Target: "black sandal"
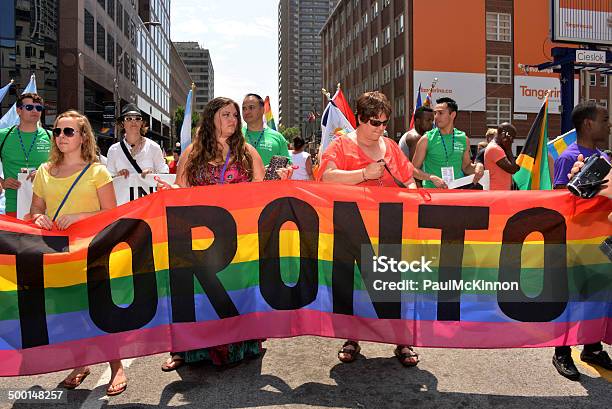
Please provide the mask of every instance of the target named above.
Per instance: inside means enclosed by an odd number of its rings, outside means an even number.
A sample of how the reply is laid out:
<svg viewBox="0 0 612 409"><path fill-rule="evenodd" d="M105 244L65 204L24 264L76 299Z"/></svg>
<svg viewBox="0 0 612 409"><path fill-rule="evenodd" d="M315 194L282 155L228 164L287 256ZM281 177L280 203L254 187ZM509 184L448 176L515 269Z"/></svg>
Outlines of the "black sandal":
<svg viewBox="0 0 612 409"><path fill-rule="evenodd" d="M185 360L181 356L174 354L176 355L171 355L171 357L169 358L162 364L161 369L164 372L169 372L177 370L179 368L185 364Z"/></svg>
<svg viewBox="0 0 612 409"><path fill-rule="evenodd" d="M415 352L411 346L405 345L397 345L394 351L394 354L402 365L406 367L413 367L418 365L419 361L418 357L418 353ZM401 351L405 348L408 348L410 352L406 353ZM416 361L407 360L411 358L416 358Z"/></svg>
<svg viewBox="0 0 612 409"><path fill-rule="evenodd" d="M338 352L338 358L341 362L345 363L349 363L354 362L361 349L359 344L355 341L347 340L342 347ZM341 358L340 354L348 355L348 358ZM348 346L352 346L354 349L345 348Z"/></svg>

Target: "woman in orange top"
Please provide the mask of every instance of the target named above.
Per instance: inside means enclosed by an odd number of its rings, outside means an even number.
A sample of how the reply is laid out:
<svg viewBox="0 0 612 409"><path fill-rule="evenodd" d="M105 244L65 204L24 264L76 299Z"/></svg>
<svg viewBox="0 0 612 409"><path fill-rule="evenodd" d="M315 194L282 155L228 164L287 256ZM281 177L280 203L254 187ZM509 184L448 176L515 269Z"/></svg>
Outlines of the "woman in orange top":
<svg viewBox="0 0 612 409"><path fill-rule="evenodd" d="M413 166L402 152L396 143L383 135L391 113L391 106L385 95L378 91L363 93L357 101L357 113L358 127L355 131L333 141L323 154L318 174L318 179L328 183L337 183L349 185L397 187L400 183L410 188L417 188L413 176ZM418 364L418 355L409 345L397 345L394 352L401 364L405 366L414 366ZM339 360L346 363L355 361L360 349L358 342L354 340L347 340L338 353Z"/></svg>

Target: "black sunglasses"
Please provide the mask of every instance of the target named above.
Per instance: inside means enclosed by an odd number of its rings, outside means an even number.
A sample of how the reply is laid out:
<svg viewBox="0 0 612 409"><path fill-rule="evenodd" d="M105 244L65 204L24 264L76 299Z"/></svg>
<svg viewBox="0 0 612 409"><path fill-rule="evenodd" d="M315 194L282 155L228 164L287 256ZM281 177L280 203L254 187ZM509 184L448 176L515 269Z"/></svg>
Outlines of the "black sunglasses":
<svg viewBox="0 0 612 409"><path fill-rule="evenodd" d="M67 137L73 137L77 131L73 128L69 127L64 127L66 128L54 128L52 132L55 137L59 137L60 136L62 132Z"/></svg>
<svg viewBox="0 0 612 409"><path fill-rule="evenodd" d="M24 105L20 105L19 108L24 108L28 111L32 111L32 110L36 109L37 112L41 112L46 108L42 105L36 105L30 104L26 104Z"/></svg>
<svg viewBox="0 0 612 409"><path fill-rule="evenodd" d="M382 125L387 126L389 120L382 121L371 119L369 119L370 126L371 125L375 127L379 127Z"/></svg>

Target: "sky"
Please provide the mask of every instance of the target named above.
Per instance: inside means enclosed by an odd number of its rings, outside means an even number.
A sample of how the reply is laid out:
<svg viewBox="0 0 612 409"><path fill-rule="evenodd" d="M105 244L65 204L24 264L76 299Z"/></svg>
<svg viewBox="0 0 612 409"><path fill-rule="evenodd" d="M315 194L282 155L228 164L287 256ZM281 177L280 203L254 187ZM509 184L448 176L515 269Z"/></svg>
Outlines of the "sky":
<svg viewBox="0 0 612 409"><path fill-rule="evenodd" d="M259 94L264 98L269 94L275 119L278 124L278 85L277 52L278 0L172 0L171 5L171 41L196 41L204 48L209 49L214 70L214 97L222 96L234 99L241 106L244 95L251 92Z"/></svg>

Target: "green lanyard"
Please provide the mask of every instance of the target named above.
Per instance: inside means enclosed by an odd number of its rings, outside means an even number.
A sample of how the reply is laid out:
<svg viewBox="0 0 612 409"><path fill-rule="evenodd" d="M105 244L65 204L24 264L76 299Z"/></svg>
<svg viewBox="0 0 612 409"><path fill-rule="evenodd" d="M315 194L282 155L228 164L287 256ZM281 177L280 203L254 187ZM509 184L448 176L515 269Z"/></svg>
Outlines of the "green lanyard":
<svg viewBox="0 0 612 409"><path fill-rule="evenodd" d="M444 149L446 161L446 164L448 167L449 163L449 157L446 145L444 141L442 133L440 132L441 141ZM455 131L453 128L452 141L452 147L451 156L454 152L455 132Z"/></svg>

